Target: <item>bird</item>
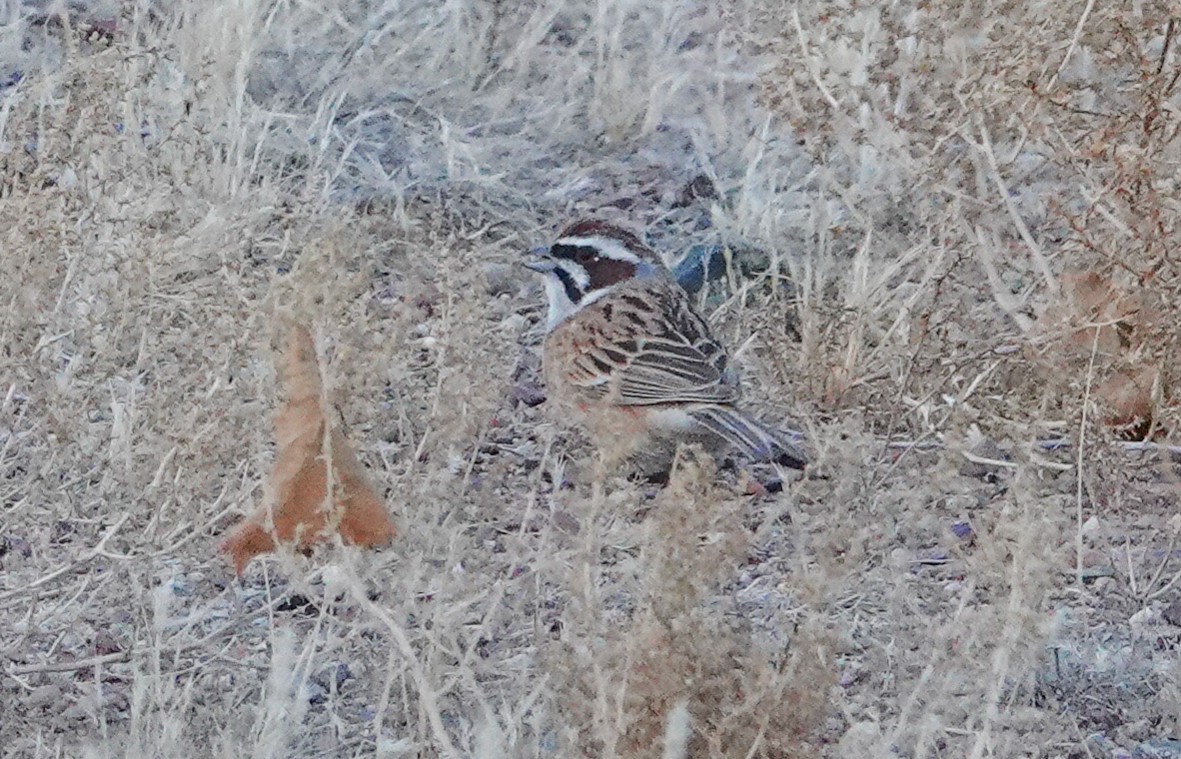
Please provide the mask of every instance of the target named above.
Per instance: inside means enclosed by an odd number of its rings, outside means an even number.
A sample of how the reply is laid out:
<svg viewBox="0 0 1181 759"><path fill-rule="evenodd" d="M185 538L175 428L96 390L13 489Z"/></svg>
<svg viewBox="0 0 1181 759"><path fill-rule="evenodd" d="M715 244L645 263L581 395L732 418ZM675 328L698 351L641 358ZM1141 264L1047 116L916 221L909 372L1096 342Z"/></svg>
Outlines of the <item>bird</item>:
<svg viewBox="0 0 1181 759"><path fill-rule="evenodd" d="M781 430L757 420L740 407L740 382L726 351L659 256L634 233L605 221L587 218L567 226L552 244L533 249L525 267L542 275L548 304L542 350L542 373L550 396L563 414L582 424L601 451L616 461L648 449L657 443L702 442L708 449L734 449L754 460L803 470L809 461L798 433Z"/></svg>

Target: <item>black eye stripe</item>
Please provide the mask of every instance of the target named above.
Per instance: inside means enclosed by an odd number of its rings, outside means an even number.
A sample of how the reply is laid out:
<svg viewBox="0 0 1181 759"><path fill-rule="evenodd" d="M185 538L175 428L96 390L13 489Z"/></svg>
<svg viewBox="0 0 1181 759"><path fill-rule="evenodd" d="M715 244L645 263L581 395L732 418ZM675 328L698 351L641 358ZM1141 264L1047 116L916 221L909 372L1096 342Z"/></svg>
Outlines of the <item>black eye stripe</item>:
<svg viewBox="0 0 1181 759"><path fill-rule="evenodd" d="M554 269L553 273L557 276L563 287L567 296L571 302L576 304L581 301L583 294L569 272L559 266Z"/></svg>
<svg viewBox="0 0 1181 759"><path fill-rule="evenodd" d="M599 256L599 250L592 246L586 246L563 244L556 244L551 247L550 254L555 258L567 260L577 260L581 257L585 260Z"/></svg>

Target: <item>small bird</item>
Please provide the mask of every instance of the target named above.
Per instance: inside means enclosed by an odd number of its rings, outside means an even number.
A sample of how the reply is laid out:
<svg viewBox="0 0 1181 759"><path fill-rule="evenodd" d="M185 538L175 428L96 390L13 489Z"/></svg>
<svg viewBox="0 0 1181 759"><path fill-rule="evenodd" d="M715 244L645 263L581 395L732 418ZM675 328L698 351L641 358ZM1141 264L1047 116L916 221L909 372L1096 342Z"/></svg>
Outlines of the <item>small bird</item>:
<svg viewBox="0 0 1181 759"><path fill-rule="evenodd" d="M728 367L728 355L657 254L634 234L604 221L586 220L567 227L550 247L535 249L527 267L543 275L548 300L547 333L543 346L543 371L550 395L562 410L575 416L588 429L600 449L623 458L655 441L722 443L752 458L803 470L808 460L795 433L783 432L753 419L737 407L740 392L738 376Z"/></svg>

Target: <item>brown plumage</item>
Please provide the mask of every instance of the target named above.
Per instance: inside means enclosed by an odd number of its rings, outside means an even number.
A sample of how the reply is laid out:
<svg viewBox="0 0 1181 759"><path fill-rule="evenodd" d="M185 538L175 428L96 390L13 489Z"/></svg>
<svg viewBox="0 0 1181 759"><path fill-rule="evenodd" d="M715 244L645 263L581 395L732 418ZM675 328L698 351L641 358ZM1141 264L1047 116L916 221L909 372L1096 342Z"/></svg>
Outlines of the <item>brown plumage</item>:
<svg viewBox="0 0 1181 759"><path fill-rule="evenodd" d="M655 437L728 443L751 457L803 469L807 458L789 434L761 424L736 408L740 395L738 377L728 369L728 355L655 253L631 233L600 221L583 221L571 226L529 267L544 274L549 301L548 332L543 348L544 373L551 397L565 415L572 415L589 429L599 447L618 456L630 454Z"/></svg>

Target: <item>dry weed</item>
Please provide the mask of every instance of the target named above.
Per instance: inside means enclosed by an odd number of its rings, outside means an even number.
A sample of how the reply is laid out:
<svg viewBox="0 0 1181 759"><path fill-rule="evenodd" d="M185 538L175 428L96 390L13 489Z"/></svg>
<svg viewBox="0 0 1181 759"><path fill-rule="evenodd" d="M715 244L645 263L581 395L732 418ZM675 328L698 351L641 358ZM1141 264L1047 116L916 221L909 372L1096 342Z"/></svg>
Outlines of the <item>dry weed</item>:
<svg viewBox="0 0 1181 759"><path fill-rule="evenodd" d="M585 554L586 564L575 568L571 612L559 644L548 652L548 667L559 679L571 724L581 726L576 738L579 755L759 757L805 756L814 751L815 729L827 711L827 694L832 678L822 637L801 629L786 650L776 651L758 643L751 625L720 594L735 566L743 562L749 550L743 519L743 500L718 488L713 464L692 450L681 450L667 486L652 499L636 556L622 558L608 571L599 568L599 552ZM631 604L613 613L614 623L605 628L593 621L612 605L610 576L623 574L625 586L633 586ZM680 718L690 734L681 753L669 753L670 736Z"/></svg>
<svg viewBox="0 0 1181 759"><path fill-rule="evenodd" d="M0 10L0 241L5 263L0 324L0 741L11 754L34 756L521 756L1083 756L1137 749L1174 732L1177 478L1168 457L1177 432L1176 28L1163 5L767 3L503 3L414 1L395 5L190 2L122 5L97 39L75 33L92 6L73 4L52 23L18 2ZM614 478L571 487L568 476L590 453L546 416L535 377L540 296L513 264L572 216L619 216L675 259L695 243L729 249L726 277L701 296L720 338L733 347L757 411L798 414L817 451L816 473L780 494L741 498L695 456L660 493ZM272 451L264 424L276 397L265 327L286 309L326 327L322 376L376 489L403 521L393 547L369 554L331 545L310 560L281 554L251 562L238 583L212 553L219 535L256 504ZM1123 391L1152 375L1150 445L1115 444L1094 401L1123 398L1112 384L1124 372ZM1119 295L1060 320L1072 271L1082 271ZM1141 390L1117 416L1145 417ZM1080 355L1069 346L1079 328L1091 336Z"/></svg>

